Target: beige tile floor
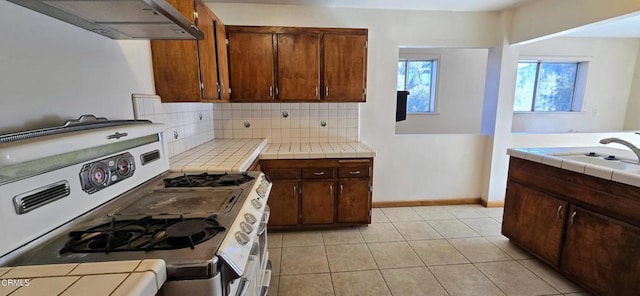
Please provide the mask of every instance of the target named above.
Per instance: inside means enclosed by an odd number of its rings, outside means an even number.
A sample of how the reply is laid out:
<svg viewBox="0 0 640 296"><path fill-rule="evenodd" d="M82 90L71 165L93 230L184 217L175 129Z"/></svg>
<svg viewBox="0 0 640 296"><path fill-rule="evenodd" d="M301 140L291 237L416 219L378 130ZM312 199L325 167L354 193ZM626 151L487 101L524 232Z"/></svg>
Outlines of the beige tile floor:
<svg viewBox="0 0 640 296"><path fill-rule="evenodd" d="M372 222L370 226L335 230L274 233L268 233L270 256L273 266L270 295L286 296L291 295L392 295L396 296L415 295L589 295L581 289L539 261L510 243L508 239L500 234L501 226L502 208L485 208L479 205L408 207L372 209Z"/></svg>

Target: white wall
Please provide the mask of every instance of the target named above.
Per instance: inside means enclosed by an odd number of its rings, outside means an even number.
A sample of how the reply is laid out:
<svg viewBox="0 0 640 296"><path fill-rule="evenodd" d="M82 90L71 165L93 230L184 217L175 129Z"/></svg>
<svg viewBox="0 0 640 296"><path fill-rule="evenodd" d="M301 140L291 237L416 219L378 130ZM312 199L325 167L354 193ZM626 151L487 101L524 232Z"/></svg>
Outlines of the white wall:
<svg viewBox="0 0 640 296"><path fill-rule="evenodd" d="M639 39L593 38L554 38L534 43L519 46L520 58L527 57L537 57L543 59L547 57L564 57L568 60L589 60L589 66L583 106L583 112L551 113L532 112L514 114L512 132L538 132L543 133L566 132L590 132L619 131L623 129L633 75L635 70L636 60L640 43Z"/></svg>
<svg viewBox="0 0 640 296"><path fill-rule="evenodd" d="M485 76L488 49L432 48L413 48L407 49L401 48L401 56L406 57L410 56L415 58L423 56L439 57L438 64L436 99L436 114L407 114L407 120L396 123L396 134L465 133L469 134L480 133Z"/></svg>
<svg viewBox="0 0 640 296"><path fill-rule="evenodd" d="M635 70L631 87L627 108L624 126L624 130L640 130L640 58L636 58ZM638 51L638 57L640 57L640 48Z"/></svg>
<svg viewBox="0 0 640 296"><path fill-rule="evenodd" d="M0 83L0 133L61 124L67 119L76 118L83 114L93 114L111 119L133 118L131 94L135 92L144 93L154 93L149 46L149 41L115 41L5 1L0 1Z"/></svg>
<svg viewBox="0 0 640 296"><path fill-rule="evenodd" d="M431 12L374 10L293 6L210 3L211 9L228 25L261 25L327 27L360 27L369 29L368 74L368 90L367 103L360 106L360 140L376 150L374 177L374 201L428 200L479 197L481 189L481 177L486 137L478 134L438 135L395 135L395 108L397 65L400 44L429 47L487 48L498 44L500 39L497 34L499 23L499 13L482 13ZM426 28L438 28L433 31Z"/></svg>

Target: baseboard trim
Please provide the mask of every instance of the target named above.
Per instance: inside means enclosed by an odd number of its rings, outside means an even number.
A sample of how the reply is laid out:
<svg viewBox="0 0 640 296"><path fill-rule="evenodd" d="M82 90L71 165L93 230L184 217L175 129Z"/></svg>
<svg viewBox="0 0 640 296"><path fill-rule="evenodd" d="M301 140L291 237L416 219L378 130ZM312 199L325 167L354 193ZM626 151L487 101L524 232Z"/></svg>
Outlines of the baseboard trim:
<svg viewBox="0 0 640 296"><path fill-rule="evenodd" d="M489 201L482 200L482 205L488 208L497 207L504 207L504 201L495 201L487 202Z"/></svg>
<svg viewBox="0 0 640 296"><path fill-rule="evenodd" d="M481 198L468 198L464 199L460 199L438 200L430 200L408 201L403 201L381 202L373 202L372 205L373 208L389 207L400 207L423 206L428 206L451 205L476 204L484 204Z"/></svg>

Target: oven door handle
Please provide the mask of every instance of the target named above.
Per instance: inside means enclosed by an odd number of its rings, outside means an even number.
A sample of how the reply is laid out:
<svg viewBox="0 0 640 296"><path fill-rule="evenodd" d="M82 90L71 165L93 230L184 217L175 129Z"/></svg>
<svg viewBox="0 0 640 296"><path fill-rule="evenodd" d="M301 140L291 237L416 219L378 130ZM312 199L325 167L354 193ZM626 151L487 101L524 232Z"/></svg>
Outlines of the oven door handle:
<svg viewBox="0 0 640 296"><path fill-rule="evenodd" d="M266 229L270 216L270 209L268 205L265 208L262 219L261 220L257 234L260 235L262 235Z"/></svg>

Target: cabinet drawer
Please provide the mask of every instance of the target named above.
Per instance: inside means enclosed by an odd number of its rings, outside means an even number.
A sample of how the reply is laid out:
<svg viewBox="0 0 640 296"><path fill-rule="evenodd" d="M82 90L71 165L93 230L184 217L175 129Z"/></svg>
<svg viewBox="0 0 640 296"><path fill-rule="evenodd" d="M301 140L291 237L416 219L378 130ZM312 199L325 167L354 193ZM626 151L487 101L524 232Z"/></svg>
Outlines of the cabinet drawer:
<svg viewBox="0 0 640 296"><path fill-rule="evenodd" d="M335 178L335 169L333 168L304 168L306 169L302 169L302 177L305 179L322 179Z"/></svg>
<svg viewBox="0 0 640 296"><path fill-rule="evenodd" d="M370 171L369 167L343 167L339 168L339 178L352 178L369 177L369 171Z"/></svg>
<svg viewBox="0 0 640 296"><path fill-rule="evenodd" d="M280 180L284 179L288 180L295 179L299 179L300 177L300 170L298 169L294 169L285 168L281 169L263 169L263 171L270 179L275 180Z"/></svg>

